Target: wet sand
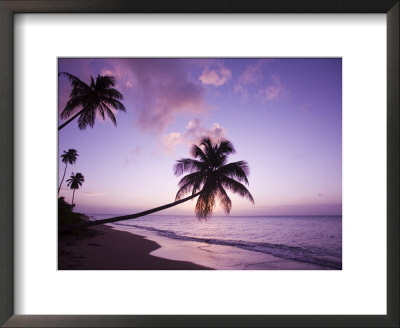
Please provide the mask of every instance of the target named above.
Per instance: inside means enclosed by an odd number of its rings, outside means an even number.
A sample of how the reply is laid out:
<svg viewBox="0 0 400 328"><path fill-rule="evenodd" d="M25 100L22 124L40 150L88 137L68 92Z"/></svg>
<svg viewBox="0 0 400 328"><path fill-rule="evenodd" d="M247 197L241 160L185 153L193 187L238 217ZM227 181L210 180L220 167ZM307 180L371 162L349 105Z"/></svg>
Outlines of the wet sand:
<svg viewBox="0 0 400 328"><path fill-rule="evenodd" d="M127 232L115 230L108 226L102 225L97 226L85 229L84 233L77 235L72 235L64 234L59 236L58 265L58 270L210 270L210 268L189 262L165 259L150 255L155 250L160 248L160 245L155 242Z"/></svg>

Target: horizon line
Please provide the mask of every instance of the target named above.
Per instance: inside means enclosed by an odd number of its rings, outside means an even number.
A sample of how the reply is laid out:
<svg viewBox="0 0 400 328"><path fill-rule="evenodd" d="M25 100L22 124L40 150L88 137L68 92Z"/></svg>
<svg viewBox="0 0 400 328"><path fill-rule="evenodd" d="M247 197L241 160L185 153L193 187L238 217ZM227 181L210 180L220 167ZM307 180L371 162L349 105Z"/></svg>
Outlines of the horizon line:
<svg viewBox="0 0 400 328"><path fill-rule="evenodd" d="M342 216L342 214L297 214L299 215L291 214L286 215L282 214L278 214L280 215L212 215L211 218L214 217L300 217L304 216L311 217L326 216L324 217L333 216ZM172 214L148 214L150 215L145 215L142 217L149 216L189 216L196 217L196 215L173 214ZM87 216L88 215L111 215L120 216L125 214L111 213L86 213Z"/></svg>

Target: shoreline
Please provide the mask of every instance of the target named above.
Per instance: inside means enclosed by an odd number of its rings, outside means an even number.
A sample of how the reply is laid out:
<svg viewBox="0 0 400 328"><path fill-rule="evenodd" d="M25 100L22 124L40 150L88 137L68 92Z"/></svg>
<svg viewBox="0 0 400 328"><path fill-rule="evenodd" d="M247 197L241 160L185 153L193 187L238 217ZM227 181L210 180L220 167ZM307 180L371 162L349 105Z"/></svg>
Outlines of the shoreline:
<svg viewBox="0 0 400 328"><path fill-rule="evenodd" d="M162 247L156 242L149 240L144 237L127 232L114 229L110 226L101 225L85 229L83 234L77 236L66 234L58 235L58 270L213 270L210 268L186 261L172 260L154 256L149 254Z"/></svg>
<svg viewBox="0 0 400 328"><path fill-rule="evenodd" d="M115 229L119 231L128 232L133 235L141 236L162 246L151 252L152 255L165 259L179 261L190 261L196 258L196 264L205 266L215 270L310 270L316 270L323 271L332 269L316 264L292 260L274 256L270 254L260 253L225 245L211 244L193 241L189 241L172 239L164 236L155 235L148 231L128 230L120 230L117 226ZM237 257L238 253L242 254Z"/></svg>

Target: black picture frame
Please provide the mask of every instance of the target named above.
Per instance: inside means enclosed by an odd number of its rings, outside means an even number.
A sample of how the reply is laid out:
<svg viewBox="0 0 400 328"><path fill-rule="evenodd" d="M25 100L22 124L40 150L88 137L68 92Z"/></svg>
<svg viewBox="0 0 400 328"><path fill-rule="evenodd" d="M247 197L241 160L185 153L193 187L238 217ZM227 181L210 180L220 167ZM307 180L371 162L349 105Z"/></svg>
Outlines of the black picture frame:
<svg viewBox="0 0 400 328"><path fill-rule="evenodd" d="M201 326L246 327L399 327L399 146L399 0L208 0L196 1L174 0L32 0L0 0L0 62L2 66L0 77L0 147L1 151L0 162L0 323L5 327L156 327L197 327ZM14 315L13 296L14 285L13 258L13 183L14 179L13 112L13 18L15 13L385 13L387 17L387 315L273 315L235 316L213 315L161 315L157 316L127 315L116 316L108 315Z"/></svg>

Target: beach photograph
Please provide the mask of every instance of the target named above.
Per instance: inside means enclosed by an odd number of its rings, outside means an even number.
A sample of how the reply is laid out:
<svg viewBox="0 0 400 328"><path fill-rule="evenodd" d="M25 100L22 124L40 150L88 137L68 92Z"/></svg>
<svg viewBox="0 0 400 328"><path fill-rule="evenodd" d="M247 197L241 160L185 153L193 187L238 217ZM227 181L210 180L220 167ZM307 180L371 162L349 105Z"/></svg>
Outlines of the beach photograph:
<svg viewBox="0 0 400 328"><path fill-rule="evenodd" d="M342 270L342 58L63 58L58 60L58 173L57 182L58 222L58 270Z"/></svg>

